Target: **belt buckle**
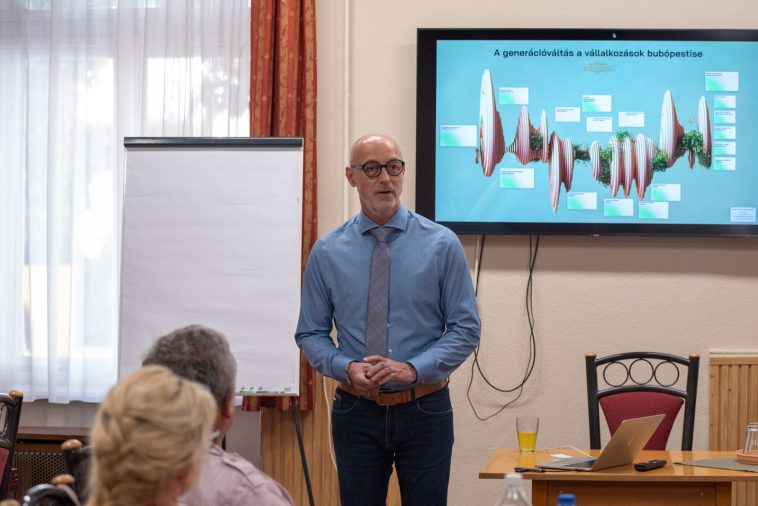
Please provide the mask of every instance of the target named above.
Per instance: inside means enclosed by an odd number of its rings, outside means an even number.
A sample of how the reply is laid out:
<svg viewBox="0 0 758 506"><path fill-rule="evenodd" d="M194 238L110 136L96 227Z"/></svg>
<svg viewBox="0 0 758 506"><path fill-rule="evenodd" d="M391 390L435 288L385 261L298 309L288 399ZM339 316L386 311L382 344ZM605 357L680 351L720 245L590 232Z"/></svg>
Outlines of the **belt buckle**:
<svg viewBox="0 0 758 506"><path fill-rule="evenodd" d="M409 389L385 392L379 392L376 403L381 406L390 406L410 402L414 397L414 388ZM383 400L383 395L387 400Z"/></svg>
<svg viewBox="0 0 758 506"><path fill-rule="evenodd" d="M392 403L383 401L383 397L386 395L388 398L392 393L393 392L388 392L382 393L384 392L379 391L376 402L378 406L389 406L394 404Z"/></svg>

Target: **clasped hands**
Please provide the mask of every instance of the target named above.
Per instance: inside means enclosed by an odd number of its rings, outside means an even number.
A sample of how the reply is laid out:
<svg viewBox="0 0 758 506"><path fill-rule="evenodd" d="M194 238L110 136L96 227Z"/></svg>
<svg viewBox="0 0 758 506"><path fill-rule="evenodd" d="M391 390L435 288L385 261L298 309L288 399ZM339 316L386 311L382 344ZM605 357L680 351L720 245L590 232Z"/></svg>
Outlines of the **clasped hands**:
<svg viewBox="0 0 758 506"><path fill-rule="evenodd" d="M400 362L378 355L372 355L364 358L361 362L356 361L351 363L346 371L351 385L363 396L368 397L377 396L381 386L391 381L410 384L417 381L417 373L414 367L408 362Z"/></svg>

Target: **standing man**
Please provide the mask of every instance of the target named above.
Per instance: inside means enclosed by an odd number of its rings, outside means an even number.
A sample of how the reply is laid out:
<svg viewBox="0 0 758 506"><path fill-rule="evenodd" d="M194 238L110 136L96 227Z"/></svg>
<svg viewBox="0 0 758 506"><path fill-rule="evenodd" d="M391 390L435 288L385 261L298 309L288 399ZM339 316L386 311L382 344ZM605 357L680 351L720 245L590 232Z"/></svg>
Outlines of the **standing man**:
<svg viewBox="0 0 758 506"><path fill-rule="evenodd" d="M201 325L189 325L157 339L143 360L143 365L162 365L173 371L176 375L200 383L209 389L216 401L218 412L214 427L216 436L203 463L198 484L179 499L179 506L240 505L292 506L293 502L289 494L281 485L236 453L228 453L217 444L231 427L234 420L234 387L237 365L226 338L219 332Z"/></svg>
<svg viewBox="0 0 758 506"><path fill-rule="evenodd" d="M310 254L303 285L300 314L295 339L308 359L318 371L341 382L335 392L332 410L332 433L337 463L342 506L384 505L393 462L397 471L403 504L417 505L446 505L453 440L453 415L447 384L449 376L470 354L479 342L479 320L468 267L460 241L450 230L404 208L400 203L405 165L398 142L385 135L371 134L354 141L345 175L350 185L357 189L362 212L317 241ZM332 321L336 327L337 344L331 339Z"/></svg>

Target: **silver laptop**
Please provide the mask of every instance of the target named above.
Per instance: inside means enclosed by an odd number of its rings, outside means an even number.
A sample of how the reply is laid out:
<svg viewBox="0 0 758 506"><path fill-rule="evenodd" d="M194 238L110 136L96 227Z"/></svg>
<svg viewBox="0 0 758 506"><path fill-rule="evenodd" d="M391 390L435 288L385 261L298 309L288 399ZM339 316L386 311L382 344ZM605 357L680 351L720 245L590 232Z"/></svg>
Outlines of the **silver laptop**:
<svg viewBox="0 0 758 506"><path fill-rule="evenodd" d="M595 471L623 465L631 464L656 430L665 415L660 414L644 417L624 420L603 449L597 458L589 457L579 457L554 460L535 465L539 468L561 470L588 471Z"/></svg>

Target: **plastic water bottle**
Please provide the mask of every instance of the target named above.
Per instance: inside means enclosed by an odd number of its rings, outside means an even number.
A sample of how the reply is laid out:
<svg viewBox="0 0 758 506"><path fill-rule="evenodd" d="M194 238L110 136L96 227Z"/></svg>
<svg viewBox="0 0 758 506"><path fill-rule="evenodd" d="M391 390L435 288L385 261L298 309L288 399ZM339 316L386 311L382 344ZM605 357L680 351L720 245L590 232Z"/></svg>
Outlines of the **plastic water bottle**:
<svg viewBox="0 0 758 506"><path fill-rule="evenodd" d="M528 499L523 487L523 479L520 473L508 473L506 476L506 487L504 492L494 506L531 506L531 501Z"/></svg>
<svg viewBox="0 0 758 506"><path fill-rule="evenodd" d="M570 493L560 493L557 498L557 506L576 506L575 495Z"/></svg>

